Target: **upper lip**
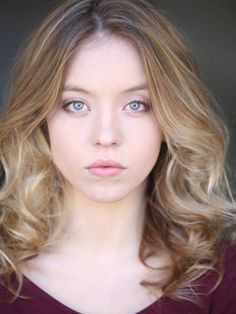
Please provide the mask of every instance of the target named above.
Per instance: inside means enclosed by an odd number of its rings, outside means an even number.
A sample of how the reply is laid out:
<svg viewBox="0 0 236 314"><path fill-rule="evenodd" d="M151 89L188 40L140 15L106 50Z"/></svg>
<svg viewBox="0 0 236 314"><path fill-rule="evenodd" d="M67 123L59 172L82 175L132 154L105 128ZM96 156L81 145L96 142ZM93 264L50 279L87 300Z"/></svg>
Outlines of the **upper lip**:
<svg viewBox="0 0 236 314"><path fill-rule="evenodd" d="M94 162L86 168L92 168L103 167L107 167L122 168L126 168L123 165L115 161L111 160L101 160L101 159Z"/></svg>

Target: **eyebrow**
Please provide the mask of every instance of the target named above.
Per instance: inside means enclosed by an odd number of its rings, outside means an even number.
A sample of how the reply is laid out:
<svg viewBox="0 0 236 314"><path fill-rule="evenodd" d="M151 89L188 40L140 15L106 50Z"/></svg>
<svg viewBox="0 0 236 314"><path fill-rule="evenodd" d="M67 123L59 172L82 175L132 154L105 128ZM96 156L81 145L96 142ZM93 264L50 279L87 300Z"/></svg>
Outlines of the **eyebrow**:
<svg viewBox="0 0 236 314"><path fill-rule="evenodd" d="M80 92L86 94L92 94L92 92L78 86L72 85L67 85L63 88L63 92L71 91ZM128 93L137 91L146 90L147 90L147 85L144 83L142 84L128 88L128 89L122 91L122 93Z"/></svg>

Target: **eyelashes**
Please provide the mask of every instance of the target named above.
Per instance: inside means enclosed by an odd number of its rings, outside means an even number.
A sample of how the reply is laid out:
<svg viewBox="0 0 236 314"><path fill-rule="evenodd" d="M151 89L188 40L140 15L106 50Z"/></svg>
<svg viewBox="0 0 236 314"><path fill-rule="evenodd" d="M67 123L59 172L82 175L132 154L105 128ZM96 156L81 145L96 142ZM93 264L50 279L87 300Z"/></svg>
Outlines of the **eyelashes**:
<svg viewBox="0 0 236 314"><path fill-rule="evenodd" d="M63 105L63 109L70 112L83 112L82 110L85 106L87 107L87 105L86 105L81 101L77 100L73 100L69 101L64 104Z"/></svg>
<svg viewBox="0 0 236 314"><path fill-rule="evenodd" d="M65 111L73 113L82 113L90 110L89 106L84 103L83 101L77 100L72 100L65 102L62 106ZM125 105L125 108L129 108L128 112L145 112L150 110L150 106L148 102L146 101L135 99Z"/></svg>
<svg viewBox="0 0 236 314"><path fill-rule="evenodd" d="M127 107L128 105L130 109L131 107L133 112L139 111L138 112L140 111L136 109L138 109L139 109L142 105L143 109L142 111L146 111L150 108L148 103L144 101L139 100L135 100L131 102L126 105ZM134 104L136 105L132 107L133 104ZM138 104L138 108L137 107Z"/></svg>

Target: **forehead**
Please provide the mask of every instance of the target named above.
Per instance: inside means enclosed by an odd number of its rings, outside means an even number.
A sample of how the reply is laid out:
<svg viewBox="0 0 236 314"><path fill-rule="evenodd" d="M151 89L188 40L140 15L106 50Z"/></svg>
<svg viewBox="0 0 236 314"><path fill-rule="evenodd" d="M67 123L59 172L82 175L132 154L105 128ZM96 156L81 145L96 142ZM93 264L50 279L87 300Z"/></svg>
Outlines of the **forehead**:
<svg viewBox="0 0 236 314"><path fill-rule="evenodd" d="M84 41L77 49L73 57L70 62L66 79L66 85L73 85L76 83L85 87L83 88L90 87L104 88L104 86L124 89L125 87L137 85L145 83L145 75L142 60L139 52L133 43L121 37L108 35L101 35Z"/></svg>

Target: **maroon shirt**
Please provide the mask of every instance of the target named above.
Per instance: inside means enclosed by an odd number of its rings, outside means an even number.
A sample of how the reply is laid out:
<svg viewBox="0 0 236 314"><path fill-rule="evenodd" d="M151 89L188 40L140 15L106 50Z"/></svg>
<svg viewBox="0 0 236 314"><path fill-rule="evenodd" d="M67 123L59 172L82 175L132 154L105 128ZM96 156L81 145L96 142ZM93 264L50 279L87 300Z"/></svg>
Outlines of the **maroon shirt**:
<svg viewBox="0 0 236 314"><path fill-rule="evenodd" d="M164 296L146 308L134 314L202 314L206 313L211 314L236 314L236 245L229 247L226 251L224 262L225 272L224 277L220 285L210 295L203 297L202 307L193 303L186 301L176 301ZM9 314L87 314L77 312L69 308L52 297L45 292L25 277L22 293L25 295L32 297L28 299L17 298L11 305L3 302L0 303L0 313ZM206 291L213 286L216 280L216 276L213 272L207 274L203 279L202 277L200 288L202 292ZM4 288L0 287L0 296L1 300L6 299L9 294Z"/></svg>

